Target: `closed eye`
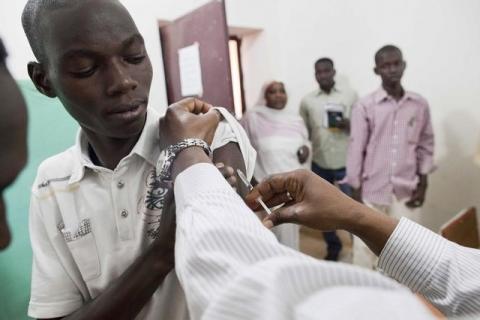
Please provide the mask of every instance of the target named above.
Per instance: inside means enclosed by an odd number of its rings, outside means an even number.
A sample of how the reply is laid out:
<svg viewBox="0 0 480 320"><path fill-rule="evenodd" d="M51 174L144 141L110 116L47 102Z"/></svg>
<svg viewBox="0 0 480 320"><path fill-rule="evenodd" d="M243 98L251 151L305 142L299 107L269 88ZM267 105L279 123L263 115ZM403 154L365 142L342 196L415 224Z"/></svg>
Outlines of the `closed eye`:
<svg viewBox="0 0 480 320"><path fill-rule="evenodd" d="M79 78L86 78L92 76L95 72L97 68L95 66L93 67L89 67L89 68L77 71L74 71L70 72L74 77Z"/></svg>
<svg viewBox="0 0 480 320"><path fill-rule="evenodd" d="M133 56L125 57L124 60L129 63L134 64L139 64L145 60L146 56L144 55L136 55L138 56Z"/></svg>

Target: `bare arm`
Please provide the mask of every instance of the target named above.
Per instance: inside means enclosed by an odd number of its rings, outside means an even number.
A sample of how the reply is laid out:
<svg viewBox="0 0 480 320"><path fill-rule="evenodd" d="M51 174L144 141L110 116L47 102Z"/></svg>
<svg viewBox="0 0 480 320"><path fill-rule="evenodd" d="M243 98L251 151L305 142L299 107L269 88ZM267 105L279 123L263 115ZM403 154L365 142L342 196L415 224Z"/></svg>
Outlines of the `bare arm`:
<svg viewBox="0 0 480 320"><path fill-rule="evenodd" d="M244 174L246 171L246 169L240 149L237 143L231 142L224 146L215 150L213 153L213 163L222 163L226 166L233 168L235 176L237 175L235 170L240 169ZM236 188L238 193L242 196L245 196L249 190L241 183L239 178L237 178Z"/></svg>

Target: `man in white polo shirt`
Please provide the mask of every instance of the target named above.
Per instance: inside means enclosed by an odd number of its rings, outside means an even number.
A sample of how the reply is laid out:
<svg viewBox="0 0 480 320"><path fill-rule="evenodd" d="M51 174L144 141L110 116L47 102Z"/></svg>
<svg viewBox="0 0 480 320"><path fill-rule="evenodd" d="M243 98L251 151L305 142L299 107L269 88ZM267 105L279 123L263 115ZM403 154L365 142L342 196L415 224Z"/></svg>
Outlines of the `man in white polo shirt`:
<svg viewBox="0 0 480 320"><path fill-rule="evenodd" d="M57 97L81 127L73 147L44 161L39 168L32 190L30 217L30 231L33 253L32 283L29 316L36 318L97 319L186 319L188 315L183 292L172 269L174 265L174 221L162 218L162 212L171 209L168 185L158 182L156 171L163 162L159 132L159 115L147 105L152 76L152 69L142 38L127 10L116 0L47 1L43 0L29 0L22 16L23 25L37 61L28 64L29 75L39 91L50 97ZM240 126L225 114L226 121L218 128L212 146L215 161L243 170L251 177L256 156ZM191 99L180 103L192 105L203 105L197 100Z"/></svg>

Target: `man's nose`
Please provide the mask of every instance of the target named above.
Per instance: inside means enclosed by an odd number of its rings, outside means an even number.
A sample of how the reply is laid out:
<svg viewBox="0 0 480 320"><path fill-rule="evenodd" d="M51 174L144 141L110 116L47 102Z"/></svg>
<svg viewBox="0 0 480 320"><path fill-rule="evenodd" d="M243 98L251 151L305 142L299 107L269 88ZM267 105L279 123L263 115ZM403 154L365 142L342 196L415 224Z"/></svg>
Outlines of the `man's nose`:
<svg viewBox="0 0 480 320"><path fill-rule="evenodd" d="M128 67L119 61L113 61L109 68L107 94L110 96L114 96L119 94L123 94L136 89L139 83L134 79L132 77L128 70Z"/></svg>

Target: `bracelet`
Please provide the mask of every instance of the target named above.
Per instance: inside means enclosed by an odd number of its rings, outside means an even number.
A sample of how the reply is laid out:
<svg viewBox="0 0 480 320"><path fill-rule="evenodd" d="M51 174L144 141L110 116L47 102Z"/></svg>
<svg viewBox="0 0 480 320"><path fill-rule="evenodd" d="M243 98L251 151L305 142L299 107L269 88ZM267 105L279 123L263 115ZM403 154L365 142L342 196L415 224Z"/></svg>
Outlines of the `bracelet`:
<svg viewBox="0 0 480 320"><path fill-rule="evenodd" d="M187 148L194 147L201 147L210 158L212 158L212 151L209 145L204 141L200 139L191 138L187 138L173 145L170 145L166 150L166 155L161 168L157 175L160 180L161 181L168 184L172 183L171 177L172 173L172 166L174 161L180 152Z"/></svg>

